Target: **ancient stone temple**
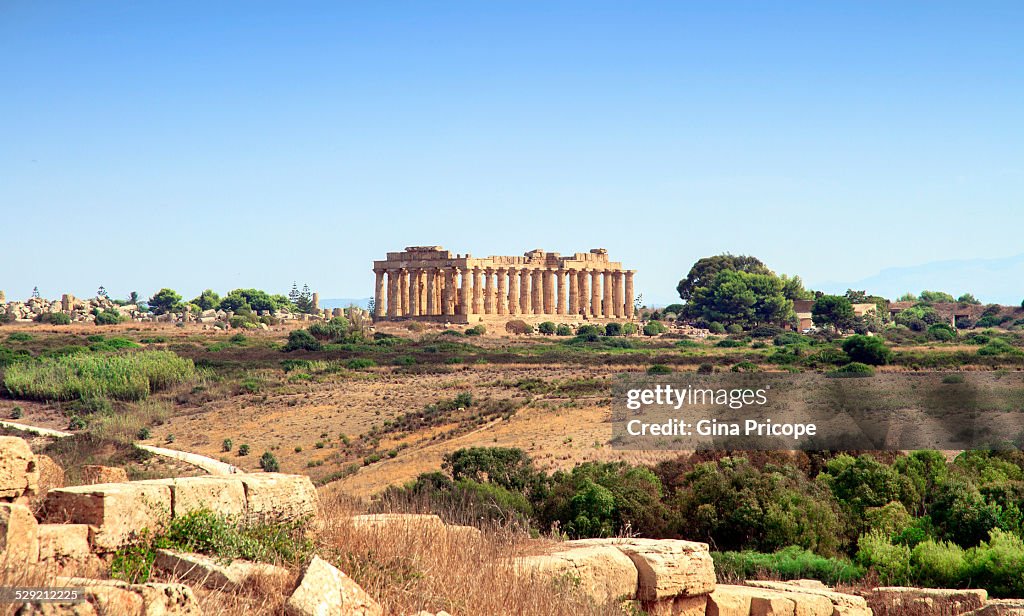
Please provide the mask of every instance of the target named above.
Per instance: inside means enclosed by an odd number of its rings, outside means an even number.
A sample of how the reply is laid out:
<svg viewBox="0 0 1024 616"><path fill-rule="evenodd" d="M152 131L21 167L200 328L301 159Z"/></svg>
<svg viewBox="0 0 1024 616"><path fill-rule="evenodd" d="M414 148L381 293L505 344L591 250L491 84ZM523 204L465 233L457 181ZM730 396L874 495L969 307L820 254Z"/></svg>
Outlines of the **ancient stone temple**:
<svg viewBox="0 0 1024 616"><path fill-rule="evenodd" d="M530 321L578 322L584 320L627 320L634 316L633 270L623 270L621 263L610 261L606 249L596 249L568 256L537 250L528 251L524 256L493 256L475 259L469 254L453 254L439 246L408 247L402 252L387 253L387 259L374 262L375 284L375 319L413 319L458 323L472 323L519 319Z"/></svg>

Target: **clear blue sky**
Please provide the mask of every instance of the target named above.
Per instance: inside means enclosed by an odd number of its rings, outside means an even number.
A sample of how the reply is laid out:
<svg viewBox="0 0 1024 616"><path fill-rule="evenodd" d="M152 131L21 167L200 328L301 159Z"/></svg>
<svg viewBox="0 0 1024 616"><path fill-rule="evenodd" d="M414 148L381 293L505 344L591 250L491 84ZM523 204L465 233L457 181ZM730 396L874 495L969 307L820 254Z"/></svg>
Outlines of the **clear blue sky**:
<svg viewBox="0 0 1024 616"><path fill-rule="evenodd" d="M44 295L91 295L101 283L117 296L170 286L191 297L203 288L259 287L279 292L306 281L325 298L372 294L371 260L408 245L439 244L459 253L516 254L535 248L568 253L602 247L638 272L637 285L649 300L671 301L675 284L697 257L727 251L758 255L777 271L800 275L808 282L859 280L887 267L958 258L1003 257L1024 252L1024 2L402 2L0 2L0 288L21 299L37 284Z"/></svg>

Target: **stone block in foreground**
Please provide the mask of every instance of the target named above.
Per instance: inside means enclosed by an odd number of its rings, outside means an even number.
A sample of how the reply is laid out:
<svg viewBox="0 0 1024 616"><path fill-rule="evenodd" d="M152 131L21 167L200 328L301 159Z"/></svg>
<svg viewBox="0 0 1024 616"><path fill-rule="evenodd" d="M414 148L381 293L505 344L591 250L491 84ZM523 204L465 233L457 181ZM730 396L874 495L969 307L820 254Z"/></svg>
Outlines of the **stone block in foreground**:
<svg viewBox="0 0 1024 616"><path fill-rule="evenodd" d="M616 538L612 539L590 539L566 542L566 545L605 545L617 548L629 557L638 571L638 585L637 598L642 601L660 601L668 598L697 596L709 593L715 589L715 576L713 560L710 555L708 545L704 543L669 539Z"/></svg>
<svg viewBox="0 0 1024 616"><path fill-rule="evenodd" d="M285 611L288 616L382 616L383 611L380 605L349 577L329 563L315 555L311 561L302 572L298 586L285 603Z"/></svg>
<svg viewBox="0 0 1024 616"><path fill-rule="evenodd" d="M217 590L235 590L254 580L262 578L275 578L284 582L289 576L288 570L267 563L256 563L243 560L234 560L227 564L205 555L186 553L163 549L157 549L154 565L158 569L175 577L173 578Z"/></svg>
<svg viewBox="0 0 1024 616"><path fill-rule="evenodd" d="M35 456L24 439L10 436L0 436L0 501L15 502L25 502L36 493L38 487L39 473Z"/></svg>
<svg viewBox="0 0 1024 616"><path fill-rule="evenodd" d="M54 489L48 493L44 502L44 520L53 523L63 523L86 524L90 526L90 542L95 552L111 552L132 541L143 531L156 532L162 529L170 517L171 507L171 489L161 483L131 482L129 483L101 484Z"/></svg>
<svg viewBox="0 0 1024 616"><path fill-rule="evenodd" d="M565 579L567 583L577 584L580 591L598 603L636 598L638 583L638 571L632 560L617 548L609 545L568 545L557 547L550 553L520 557L516 561L516 568L523 574L537 573Z"/></svg>
<svg viewBox="0 0 1024 616"><path fill-rule="evenodd" d="M19 568L27 564L37 562L39 554L39 546L38 525L34 516L27 506L16 503L0 503L0 572L5 568Z"/></svg>

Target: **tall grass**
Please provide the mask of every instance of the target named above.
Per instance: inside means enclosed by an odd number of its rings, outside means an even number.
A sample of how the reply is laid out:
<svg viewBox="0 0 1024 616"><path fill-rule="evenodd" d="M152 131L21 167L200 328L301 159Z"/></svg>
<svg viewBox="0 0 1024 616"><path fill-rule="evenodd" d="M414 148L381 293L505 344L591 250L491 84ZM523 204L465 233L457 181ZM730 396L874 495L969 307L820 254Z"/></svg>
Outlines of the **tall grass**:
<svg viewBox="0 0 1024 616"><path fill-rule="evenodd" d="M4 374L4 386L13 397L49 401L64 401L87 398L105 398L128 401L142 400L152 393L193 378L196 374L193 362L168 351L155 350L119 355L87 355L81 354L44 358L30 362L20 362L7 367Z"/></svg>

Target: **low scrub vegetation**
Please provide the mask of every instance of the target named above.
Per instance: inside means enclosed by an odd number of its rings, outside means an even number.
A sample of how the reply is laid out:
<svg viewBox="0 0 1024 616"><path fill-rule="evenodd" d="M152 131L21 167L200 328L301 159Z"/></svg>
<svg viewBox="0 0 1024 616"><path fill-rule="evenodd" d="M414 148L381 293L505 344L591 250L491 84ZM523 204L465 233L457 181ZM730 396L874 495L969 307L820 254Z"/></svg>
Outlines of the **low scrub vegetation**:
<svg viewBox="0 0 1024 616"><path fill-rule="evenodd" d="M189 380L195 376L195 368L191 360L182 358L170 351L145 351L123 355L73 354L14 363L5 368L3 384L12 397L50 401L107 398L115 400L134 401L145 399L149 394Z"/></svg>

